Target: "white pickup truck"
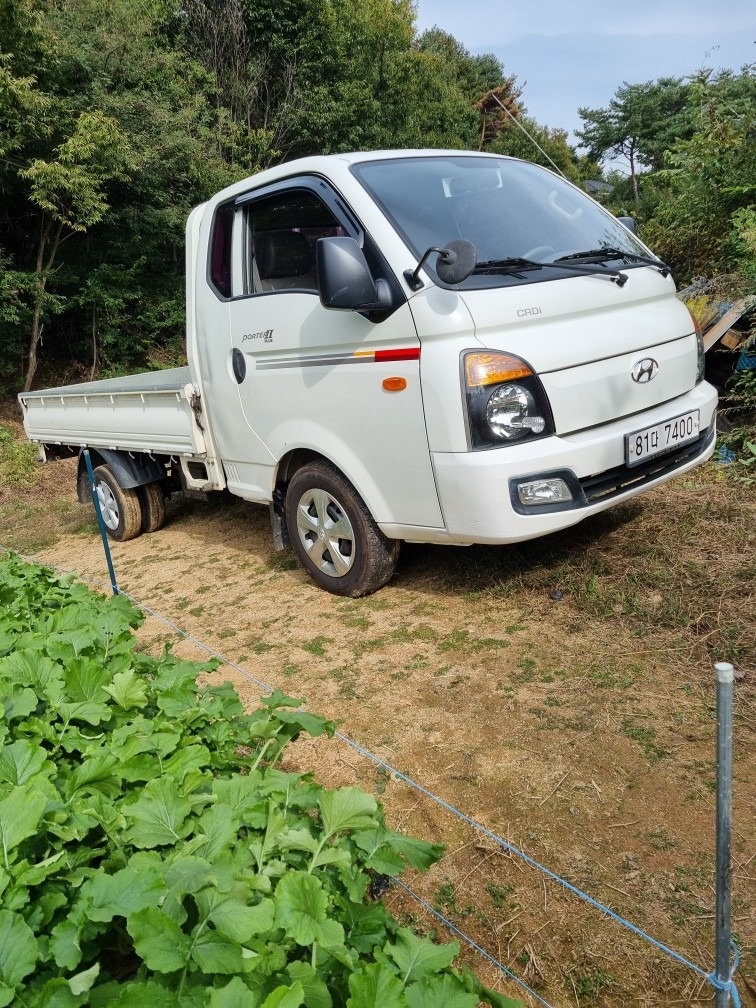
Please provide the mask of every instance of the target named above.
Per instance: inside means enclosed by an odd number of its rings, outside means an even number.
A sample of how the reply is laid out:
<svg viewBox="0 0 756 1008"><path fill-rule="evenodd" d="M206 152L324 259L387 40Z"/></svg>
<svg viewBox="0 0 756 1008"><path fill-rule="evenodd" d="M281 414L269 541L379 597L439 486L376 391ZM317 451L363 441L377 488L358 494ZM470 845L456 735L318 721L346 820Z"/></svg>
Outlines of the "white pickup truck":
<svg viewBox="0 0 756 1008"><path fill-rule="evenodd" d="M713 454L717 393L703 380L704 346L688 311L676 296L671 273L632 232L579 189L544 168L511 158L468 152L424 150L318 156L283 164L227 188L192 212L187 223L187 367L20 394L27 436L39 444L44 459L80 454L79 497L88 493L81 451L86 446L94 459L96 489L110 536L121 541L158 529L165 519L165 494L179 489L222 490L270 507L276 546L291 545L315 582L337 595L363 596L386 584L395 569L401 541L462 545L514 543L564 528L685 472Z"/></svg>

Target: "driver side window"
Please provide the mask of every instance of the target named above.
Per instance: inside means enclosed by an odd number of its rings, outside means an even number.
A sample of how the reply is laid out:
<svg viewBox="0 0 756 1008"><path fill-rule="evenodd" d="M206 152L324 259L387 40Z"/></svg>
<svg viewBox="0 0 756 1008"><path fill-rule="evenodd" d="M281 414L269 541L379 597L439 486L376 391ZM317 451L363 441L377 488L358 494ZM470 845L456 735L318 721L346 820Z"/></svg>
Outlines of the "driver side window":
<svg viewBox="0 0 756 1008"><path fill-rule="evenodd" d="M245 294L256 294L294 290L316 292L315 245L320 238L345 234L329 209L309 190L286 189L250 203L246 209L245 250Z"/></svg>

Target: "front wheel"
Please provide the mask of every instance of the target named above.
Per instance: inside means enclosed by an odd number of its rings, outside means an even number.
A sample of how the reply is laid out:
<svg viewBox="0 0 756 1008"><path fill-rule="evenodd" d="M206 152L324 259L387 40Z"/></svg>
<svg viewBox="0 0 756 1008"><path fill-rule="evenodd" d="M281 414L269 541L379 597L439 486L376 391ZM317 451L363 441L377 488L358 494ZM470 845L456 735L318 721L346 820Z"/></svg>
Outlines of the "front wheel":
<svg viewBox="0 0 756 1008"><path fill-rule="evenodd" d="M94 469L94 481L95 491L108 536L117 541L125 541L135 538L142 530L142 511L136 490L122 488L108 466L104 465Z"/></svg>
<svg viewBox="0 0 756 1008"><path fill-rule="evenodd" d="M400 542L383 536L364 503L349 482L328 463L315 462L298 469L288 487L285 500L286 522L290 540L300 561L315 583L333 594L352 597L360 597L371 594L388 582L395 570L399 554Z"/></svg>

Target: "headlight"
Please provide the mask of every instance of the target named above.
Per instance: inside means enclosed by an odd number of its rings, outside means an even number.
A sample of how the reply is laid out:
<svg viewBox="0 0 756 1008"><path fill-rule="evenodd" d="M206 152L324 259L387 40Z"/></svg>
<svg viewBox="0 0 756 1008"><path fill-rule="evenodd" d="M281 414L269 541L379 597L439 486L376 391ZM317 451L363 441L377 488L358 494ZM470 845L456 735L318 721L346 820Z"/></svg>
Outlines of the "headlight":
<svg viewBox="0 0 756 1008"><path fill-rule="evenodd" d="M704 380L705 372L705 351L701 329L698 321L695 315L688 309L695 332L697 347L697 358L696 383L697 384Z"/></svg>
<svg viewBox="0 0 756 1008"><path fill-rule="evenodd" d="M548 435L553 432L553 423L545 392L539 380L530 367L519 358L509 354L494 352L469 351L463 355L463 371L465 386L469 439L472 448L488 448Z"/></svg>
<svg viewBox="0 0 756 1008"><path fill-rule="evenodd" d="M533 396L523 385L509 384L496 387L489 397L486 407L486 420L493 435L504 440L512 440L543 432L545 425L543 416L538 416Z"/></svg>
<svg viewBox="0 0 756 1008"><path fill-rule="evenodd" d="M705 350L702 336L699 330L696 330L697 350L697 361L696 384L697 384L704 380L705 372Z"/></svg>

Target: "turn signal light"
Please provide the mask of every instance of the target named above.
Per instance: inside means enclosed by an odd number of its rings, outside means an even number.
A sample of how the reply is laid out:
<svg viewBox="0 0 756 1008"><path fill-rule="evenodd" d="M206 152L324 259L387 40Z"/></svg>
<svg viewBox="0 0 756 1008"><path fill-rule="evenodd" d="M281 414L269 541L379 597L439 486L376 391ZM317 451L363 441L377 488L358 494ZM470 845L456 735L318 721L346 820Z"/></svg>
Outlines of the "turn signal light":
<svg viewBox="0 0 756 1008"><path fill-rule="evenodd" d="M481 387L493 384L503 383L526 377L532 376L533 372L523 361L512 355L495 352L472 352L465 356L466 383L468 388Z"/></svg>
<svg viewBox="0 0 756 1008"><path fill-rule="evenodd" d="M407 388L407 381L404 377L396 376L385 378L382 382L382 386L386 391L395 392L401 391Z"/></svg>

